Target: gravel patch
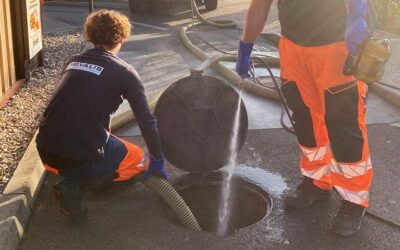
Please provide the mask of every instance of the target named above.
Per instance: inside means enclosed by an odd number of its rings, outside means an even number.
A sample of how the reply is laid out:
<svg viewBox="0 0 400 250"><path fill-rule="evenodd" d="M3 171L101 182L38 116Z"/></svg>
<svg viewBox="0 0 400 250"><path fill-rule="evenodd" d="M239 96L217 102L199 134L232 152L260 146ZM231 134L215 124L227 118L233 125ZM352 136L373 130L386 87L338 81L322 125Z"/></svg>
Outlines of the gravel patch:
<svg viewBox="0 0 400 250"><path fill-rule="evenodd" d="M78 53L81 49L84 43L84 37L81 30L59 34L49 34L44 36L45 56L44 66L32 71L29 79L21 88L16 95L12 97L4 107L0 111L0 193L2 193L13 174L17 166L39 125L44 110L56 89L59 77L66 61L74 54Z"/></svg>

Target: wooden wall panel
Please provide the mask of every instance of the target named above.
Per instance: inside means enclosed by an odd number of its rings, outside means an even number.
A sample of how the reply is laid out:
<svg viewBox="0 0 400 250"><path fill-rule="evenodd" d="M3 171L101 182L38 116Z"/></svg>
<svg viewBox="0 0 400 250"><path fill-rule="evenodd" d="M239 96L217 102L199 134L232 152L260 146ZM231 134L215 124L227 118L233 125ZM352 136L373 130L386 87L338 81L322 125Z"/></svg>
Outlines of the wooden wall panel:
<svg viewBox="0 0 400 250"><path fill-rule="evenodd" d="M0 47L0 101L6 93L12 86L16 82L15 67L13 50L12 35L12 31L10 15L10 4L9 0L5 0L0 2Z"/></svg>
<svg viewBox="0 0 400 250"><path fill-rule="evenodd" d="M4 6L3 2L1 3L0 4L0 98L4 93L6 88L6 84L5 71L4 61L5 59L3 54L4 40L4 36L3 34L5 29L4 24L4 20L5 14Z"/></svg>
<svg viewBox="0 0 400 250"><path fill-rule="evenodd" d="M7 17L5 21L6 27L8 27L6 30L7 44L7 48L8 61L10 78L11 84L15 82L16 81L15 68L14 56L13 47L12 27L11 20L10 5L10 1L4 1L6 8L5 8Z"/></svg>

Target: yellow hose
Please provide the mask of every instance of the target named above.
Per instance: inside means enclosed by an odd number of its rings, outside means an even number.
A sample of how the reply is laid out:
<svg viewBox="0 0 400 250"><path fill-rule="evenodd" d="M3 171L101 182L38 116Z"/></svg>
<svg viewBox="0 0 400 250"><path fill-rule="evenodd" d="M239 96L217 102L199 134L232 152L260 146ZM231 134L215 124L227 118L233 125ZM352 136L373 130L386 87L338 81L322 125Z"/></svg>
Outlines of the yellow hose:
<svg viewBox="0 0 400 250"><path fill-rule="evenodd" d="M178 217L184 226L186 228L193 231L202 231L200 226L197 220L185 202L175 189L174 189L172 185L165 180L159 177L154 176L150 176L147 180L143 181L145 185L149 187L160 196L160 197L174 212Z"/></svg>
<svg viewBox="0 0 400 250"><path fill-rule="evenodd" d="M212 65L219 73L223 75L235 84L255 94L276 100L280 100L278 93L274 90L257 84L247 79L243 79L230 69L220 62L223 61L236 62L236 56L221 56L218 62L217 62ZM181 28L180 33L180 37L182 42L186 47L189 50L199 58L204 61L210 58L206 53L192 43L186 34L192 27L204 24L210 26L218 28L234 28L237 26L235 22L230 20L220 20L210 21L204 18L198 10L195 0L191 0L193 12L200 21L195 23L190 24ZM112 123L111 125L113 131L130 121L135 119L133 112L129 110L112 119ZM153 111L161 94L167 88L164 88L153 96L149 98L149 108ZM260 58L265 61L269 65L273 67L279 67L279 58L265 56Z"/></svg>
<svg viewBox="0 0 400 250"><path fill-rule="evenodd" d="M208 26L214 27L217 28L224 28L222 29L229 28L234 28L238 25L233 21L231 20L217 20L211 21L204 18L199 11L197 6L195 2L195 0L192 0L191 3L192 10L194 14L201 22L202 23Z"/></svg>
<svg viewBox="0 0 400 250"><path fill-rule="evenodd" d="M222 56L219 61L213 64L213 66L216 70L227 78L232 82L244 89L256 94L259 95L276 100L280 100L278 93L274 90L257 84L247 79L243 79L237 74L233 71L221 63L221 61L236 61L236 56ZM198 22L187 25L181 28L180 32L180 36L181 40L188 50L189 50L194 54L200 59L204 61L210 58L207 54L198 47L193 44L190 40L187 35L188 30L195 26L203 24ZM268 64L271 65L279 65L279 58L269 57L266 56L261 58Z"/></svg>
<svg viewBox="0 0 400 250"><path fill-rule="evenodd" d="M161 178L153 176L143 182L158 194L163 199L179 218L184 226L189 229L195 231L201 231L201 228L196 219L189 208L181 197L169 183ZM236 61L236 56L230 55L221 55L213 65L218 71L233 82L245 89L257 94L270 98L279 99L279 96L276 91L256 84L246 79L242 79L241 77L221 63L220 61ZM192 43L188 38L186 33L191 28L197 25L203 24L214 27L221 28L232 28L236 27L236 23L228 20L208 21L200 14L196 5L195 0L192 0L192 9L201 22L187 25L180 30L180 37L185 46L193 53L202 60L204 61L210 58L207 54ZM262 57L262 60L269 64L275 65L279 65L279 59L271 57Z"/></svg>

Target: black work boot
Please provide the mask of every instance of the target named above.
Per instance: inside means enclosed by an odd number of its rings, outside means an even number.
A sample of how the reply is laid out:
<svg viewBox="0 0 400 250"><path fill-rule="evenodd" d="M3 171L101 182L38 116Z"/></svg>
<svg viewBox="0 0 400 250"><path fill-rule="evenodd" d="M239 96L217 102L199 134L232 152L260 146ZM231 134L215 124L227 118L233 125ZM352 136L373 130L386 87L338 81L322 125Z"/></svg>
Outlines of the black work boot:
<svg viewBox="0 0 400 250"><path fill-rule="evenodd" d="M102 194L108 191L113 190L119 191L125 189L129 188L136 184L138 180L139 180L141 175L139 174L128 180L124 181L120 181L114 182L113 180L119 177L117 173L116 173L111 174L106 176L96 177L88 181L88 187L93 193L98 194Z"/></svg>
<svg viewBox="0 0 400 250"><path fill-rule="evenodd" d="M331 228L332 232L338 235L346 237L352 236L358 232L361 226L361 224L365 211L364 207L354 203L344 200L340 209L338 213L335 218Z"/></svg>
<svg viewBox="0 0 400 250"><path fill-rule="evenodd" d="M324 200L329 198L331 194L331 191L321 189L316 186L312 183L312 179L304 176L302 183L297 186L296 190L288 192L285 198L285 204L290 207L295 208L304 208L312 205L314 201L320 200Z"/></svg>
<svg viewBox="0 0 400 250"><path fill-rule="evenodd" d="M54 185L54 191L56 198L60 204L60 212L64 215L70 219L75 223L81 223L87 219L87 209L81 208L81 203L84 191L84 185L79 183L67 181L64 179Z"/></svg>
<svg viewBox="0 0 400 250"><path fill-rule="evenodd" d="M114 176L113 174L109 175L103 176L93 178L88 181L88 188L95 193L103 193L103 192L108 190L112 187Z"/></svg>

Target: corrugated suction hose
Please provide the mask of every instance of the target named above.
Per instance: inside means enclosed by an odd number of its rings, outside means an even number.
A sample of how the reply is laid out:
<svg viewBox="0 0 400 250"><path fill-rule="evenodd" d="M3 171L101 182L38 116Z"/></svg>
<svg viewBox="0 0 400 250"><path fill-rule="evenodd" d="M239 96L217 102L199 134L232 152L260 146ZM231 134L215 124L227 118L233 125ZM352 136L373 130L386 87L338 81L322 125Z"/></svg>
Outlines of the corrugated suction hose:
<svg viewBox="0 0 400 250"><path fill-rule="evenodd" d="M165 180L159 177L153 176L142 182L147 186L150 187L154 192L158 194L163 201L171 208L178 217L182 223L184 227L193 231L202 231L200 226L197 220L193 214L190 209L182 198L174 188L174 187Z"/></svg>
<svg viewBox="0 0 400 250"><path fill-rule="evenodd" d="M209 26L217 28L235 28L237 25L234 21L230 20L216 20L212 21L208 20L201 15L196 4L195 0L192 0L191 3L192 10L194 14L201 22L202 23Z"/></svg>

